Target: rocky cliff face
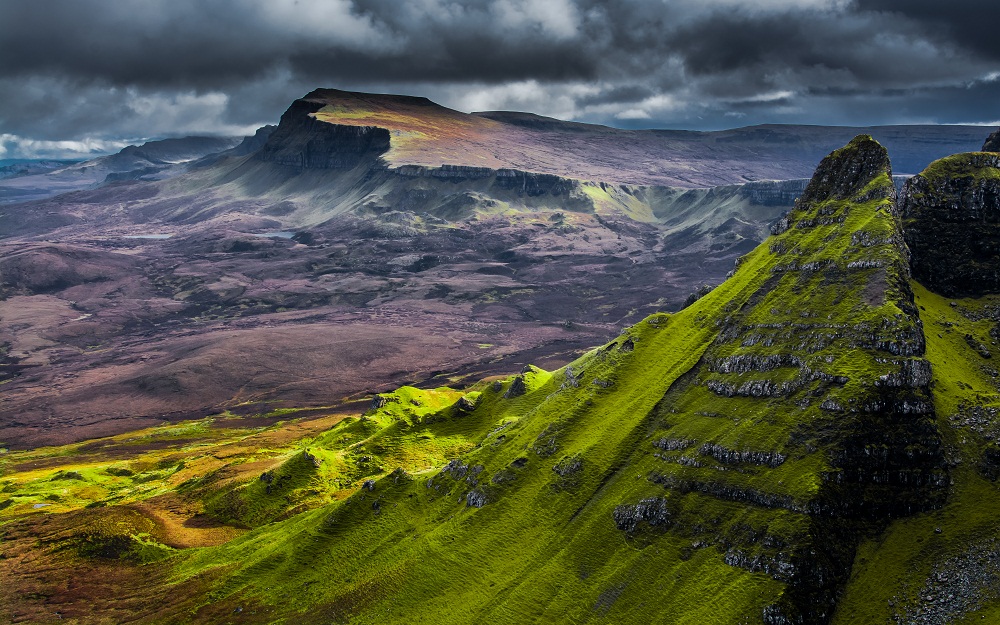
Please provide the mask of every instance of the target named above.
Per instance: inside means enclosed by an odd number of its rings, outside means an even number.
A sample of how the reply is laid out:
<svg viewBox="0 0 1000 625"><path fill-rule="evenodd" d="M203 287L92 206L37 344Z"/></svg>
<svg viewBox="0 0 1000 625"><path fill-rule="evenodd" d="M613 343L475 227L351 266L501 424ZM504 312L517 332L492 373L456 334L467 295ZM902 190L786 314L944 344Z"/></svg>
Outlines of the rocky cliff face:
<svg viewBox="0 0 1000 625"><path fill-rule="evenodd" d="M809 180L801 180L769 181L761 181L746 183L739 188L741 196L747 198L752 205L769 206L792 206L797 198L801 196Z"/></svg>
<svg viewBox="0 0 1000 625"><path fill-rule="evenodd" d="M383 128L334 125L316 120L312 115L325 105L321 102L305 99L295 101L282 116L277 129L271 134L255 157L259 160L302 169L351 169L363 163L375 164L380 156L389 150L390 144L390 132Z"/></svg>
<svg viewBox="0 0 1000 625"><path fill-rule="evenodd" d="M905 185L900 204L905 226L906 241L912 253L913 277L929 288L947 296L973 296L1000 291L1000 154L979 152L954 155L937 161Z"/></svg>
<svg viewBox="0 0 1000 625"><path fill-rule="evenodd" d="M982 149L983 152L1000 152L1000 128L998 130L992 133L987 139Z"/></svg>

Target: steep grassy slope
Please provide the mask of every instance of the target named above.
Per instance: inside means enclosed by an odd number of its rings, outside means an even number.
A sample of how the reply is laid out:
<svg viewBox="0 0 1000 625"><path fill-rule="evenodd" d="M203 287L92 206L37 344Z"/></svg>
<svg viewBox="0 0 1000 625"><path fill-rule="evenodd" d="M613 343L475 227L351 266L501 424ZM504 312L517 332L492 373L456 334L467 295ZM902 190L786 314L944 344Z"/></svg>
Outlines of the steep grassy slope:
<svg viewBox="0 0 1000 625"><path fill-rule="evenodd" d="M480 396L420 418L462 429L477 447L431 472L392 471L343 502L257 529L245 537L177 560L178 580L226 567L225 582L191 618L203 618L250 601L260 620L312 618L358 622L522 622L532 619L621 622L815 622L827 619L860 537L886 520L936 505L947 477L928 395L922 333L911 298L886 152L870 139L860 138L825 161L784 231L744 259L733 278L678 316L656 315L552 377L534 370L482 389ZM368 418L391 421L402 436L420 424L390 411L396 404L388 402ZM371 458L390 472L373 444Z"/></svg>

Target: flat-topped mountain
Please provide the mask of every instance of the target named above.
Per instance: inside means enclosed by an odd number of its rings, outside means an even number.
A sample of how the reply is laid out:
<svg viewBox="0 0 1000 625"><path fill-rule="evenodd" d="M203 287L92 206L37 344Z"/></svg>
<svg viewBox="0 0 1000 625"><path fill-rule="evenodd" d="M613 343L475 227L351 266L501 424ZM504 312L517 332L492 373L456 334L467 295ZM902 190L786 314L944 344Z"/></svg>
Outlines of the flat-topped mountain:
<svg viewBox="0 0 1000 625"><path fill-rule="evenodd" d="M175 165L184 142L149 145L78 166L78 171L104 173L108 162L122 164L95 187L0 211L0 314L19 321L0 328L0 342L16 376L6 385L0 441L20 446L120 432L155 419L177 419L252 402L317 406L330 392L342 398L432 377L442 371L485 372L549 356L559 364L655 310L678 310L693 293L722 281L738 257L753 249L803 192L810 173L825 152L851 138L853 129L769 126L710 133L679 131L629 131L508 112L464 114L418 98L318 90L292 104L275 127L267 128L233 148ZM400 335L452 334L457 348L421 344L397 357L380 348L377 366L364 350L326 350L307 338L312 331L332 345L369 331L374 319L405 326ZM903 127L879 129L903 160L979 146L982 129ZM244 366L236 354L273 347L262 370ZM731 180L744 183L691 189L638 182L666 180L693 188ZM746 178L791 177L795 180L746 182Z"/></svg>
<svg viewBox="0 0 1000 625"><path fill-rule="evenodd" d="M915 173L940 156L977 149L982 141L982 127L942 126L895 126L864 128L766 125L711 132L652 130L627 130L557 120L524 113L508 112L463 113L437 105L425 98L348 92L331 89L316 89L292 106L295 111L323 122L344 126L383 128L391 133L390 147L384 157L389 166L418 165L433 167L448 165L522 170L578 179L618 183L688 187L708 187L757 180L808 178L821 156L858 134L870 134L887 146L899 173Z"/></svg>

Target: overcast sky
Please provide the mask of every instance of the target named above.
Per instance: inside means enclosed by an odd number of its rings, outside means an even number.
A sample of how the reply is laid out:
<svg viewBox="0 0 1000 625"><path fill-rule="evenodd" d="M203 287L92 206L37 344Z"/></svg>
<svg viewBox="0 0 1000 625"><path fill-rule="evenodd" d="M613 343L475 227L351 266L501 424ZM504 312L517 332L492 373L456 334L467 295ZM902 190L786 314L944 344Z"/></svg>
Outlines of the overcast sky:
<svg viewBox="0 0 1000 625"><path fill-rule="evenodd" d="M1000 119L1000 2L994 0L63 0L5 0L0 3L0 158L62 155L111 149L135 140L192 134L246 134L264 123L274 123L292 100L317 87L422 95L459 110L522 110L556 117L625 127L716 129L763 123L802 123L852 125L919 123L998 123Z"/></svg>

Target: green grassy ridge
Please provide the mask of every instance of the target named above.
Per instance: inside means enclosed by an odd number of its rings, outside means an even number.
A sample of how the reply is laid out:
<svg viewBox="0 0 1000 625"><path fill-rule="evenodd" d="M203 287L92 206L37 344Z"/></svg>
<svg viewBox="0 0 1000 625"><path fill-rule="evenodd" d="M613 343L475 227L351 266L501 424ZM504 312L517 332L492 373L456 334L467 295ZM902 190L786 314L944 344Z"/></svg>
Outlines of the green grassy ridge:
<svg viewBox="0 0 1000 625"><path fill-rule="evenodd" d="M976 180L993 179L1000 179L1000 160L996 153L984 152L970 152L947 156L931 163L919 176L929 182L933 191L935 184L945 183L958 178L972 178Z"/></svg>
<svg viewBox="0 0 1000 625"><path fill-rule="evenodd" d="M433 614L436 622L467 622L468 616L433 604L432 596L450 597L436 571L454 565L457 558L477 563L476 570L494 570L496 593L542 593L523 605L575 605L582 590L596 601L603 590L590 574L571 592L551 594L551 582L500 586L505 571L513 579L526 577L525 563L535 562L551 570L533 574L540 580L550 578L553 558L564 544L569 523L578 538L563 549L562 559L578 559L594 545L592 531L598 531L607 538L596 542L609 550L598 559L608 578L614 580L619 558L626 571L636 554L609 521L617 500L592 499L595 492L605 492L615 480L630 485L634 477L622 478L616 466L628 458L635 435L633 425L642 421L675 378L692 366L715 331L704 313L741 293L739 283L725 285L680 316L657 315L636 326L609 348L594 350L570 366L577 385L568 384L565 370L518 398L502 398L510 383L482 391L476 411L490 416L480 447L462 460L470 466L483 465L481 481L495 489L499 500L478 509L467 507L464 498L472 485L446 477L433 476L430 483L443 485L440 492L421 479L408 486L408 495L392 505L380 504L382 512L336 540L336 553L321 556L345 567L358 556L339 556L364 544L368 577L359 581L349 569L340 581L315 588L319 596L301 603L351 604L354 594L377 585L384 572L372 563L377 552L381 560L421 571L408 578L422 581L386 592L381 600L411 604L405 611L409 620L416 614ZM310 516L311 521L297 518L267 527L196 558L181 568L189 574L227 561L258 562L269 557L255 549L260 544L280 544L282 553L308 547L291 536L306 536L303 541L323 540L310 532L318 517ZM466 610L501 618L514 596L502 602L478 585L468 590ZM259 588L288 578L291 572L281 570L265 581L253 574L235 575L227 589L242 594L257 594L262 602L275 600ZM566 457L583 458L582 476L571 489L556 490L553 485L563 480L551 469ZM772 584L763 576L736 570L725 572L724 578L756 588ZM400 522L416 535L400 543L397 533L368 527ZM507 471L517 475L512 484L494 483L492 477ZM446 557L440 550L440 543L462 550L463 557ZM698 597L707 606L713 605L708 587ZM698 585L688 576L685 593L696 593ZM354 497L373 497L382 487L379 481L373 492L363 491ZM618 348L630 339L636 347L632 353ZM471 527L487 524L494 529L480 534ZM302 535L286 528L293 523L304 528ZM613 383L608 389L593 383L594 379ZM527 459L523 468L512 468L521 457ZM557 447L550 454L548 442L555 438ZM690 546L679 540L673 551Z"/></svg>
<svg viewBox="0 0 1000 625"><path fill-rule="evenodd" d="M857 192L863 201L836 200L802 208L791 216L793 227L745 257L734 277L678 315L656 315L628 330L621 338L528 387L523 395L505 398L513 380L481 389L472 418L456 419L477 446L432 476L384 477L340 503L261 528L238 540L182 558L176 568L181 579L221 566L238 567L213 596L217 599L253 598L292 618L322 616L354 622L520 622L537 619L619 622L666 618L668 622L758 622L783 599L789 574L778 571L782 562L799 566L802 553L825 537L807 512L837 468L823 450L822 429L858 419L830 416L812 405L808 418L789 410L787 396L763 403L748 397L724 397L707 389L706 350L716 357L783 353L716 339L734 327L765 329L776 305L793 305L785 317L814 308L830 311L822 324L809 319L815 340L822 340L822 326L841 331L860 314L872 336L913 329L914 319L905 308L905 265L890 197L864 197L886 187L887 171ZM895 372L909 356L883 361L869 354L860 364L849 355L858 346L834 343L820 348L798 347L811 367L833 376L843 370L854 376L836 390L821 381L809 389L835 394L848 408L867 399L874 377ZM651 444L664 432L742 451L785 454L778 467L664 464ZM666 498L676 525L621 532L613 521L621 507L652 498ZM851 278L817 286L815 272L783 271L778 265L790 256L802 266L817 260ZM651 478L669 472L689 484L701 481L717 490L666 489ZM778 505L753 505L718 493L719 489L764 494ZM880 280L881 302L868 302L858 288ZM863 230L886 242L867 246L852 242L852 233ZM876 260L875 266L847 267L858 260ZM786 347L791 337L771 332ZM713 416L736 412L746 420ZM775 243L792 253L774 253Z"/></svg>
<svg viewBox="0 0 1000 625"><path fill-rule="evenodd" d="M748 304L726 315L724 329L685 383L671 388L658 408L655 436L667 449L636 463L666 490L660 494L672 511L677 494L693 490L743 504L750 510L751 540L734 541L710 524L694 524L713 528L700 540L725 545L727 556L760 555L770 571L798 568L787 598L775 597L778 610L792 619L820 620L833 603L837 586L853 556L853 536L864 529L854 520L864 506L927 505L922 499L943 476L936 463L938 442L927 418L902 415L899 409L875 410L869 405L884 400L894 403L927 401L926 388L892 392L877 388L879 378L897 374L922 353L921 332L907 282L907 266L887 160L873 141L859 138L824 161L806 194L814 198L787 216L787 230L764 243L770 255L753 269L770 277ZM874 483L855 464L857 446L864 451L901 447L873 429L873 421L895 435L913 426L919 434L901 444L930 466L906 470L888 487ZM862 180L850 198L826 197L814 187L835 175L820 173L856 159L861 151L873 152L886 163L869 181ZM829 527L823 517L835 511L844 515L846 529ZM825 583L812 579L811 567L820 567ZM767 550L759 545L770 542L780 548ZM911 480L919 487L900 487ZM740 279L744 265L731 280Z"/></svg>
<svg viewBox="0 0 1000 625"><path fill-rule="evenodd" d="M447 459L469 450L474 444L465 436L470 424L455 424L469 410L461 408L460 401L472 407L480 395L479 391L461 392L448 388L428 389L402 387L392 392L378 395L378 405L359 417L347 417L322 434L297 441L294 449L280 457L280 464L257 475L237 481L215 482L211 474L185 485L190 495L203 500L206 513L222 521L244 528L257 527L333 500L356 490L365 480L379 477L396 468L412 472L419 472L443 464ZM540 372L525 376L533 380L539 376Z"/></svg>

